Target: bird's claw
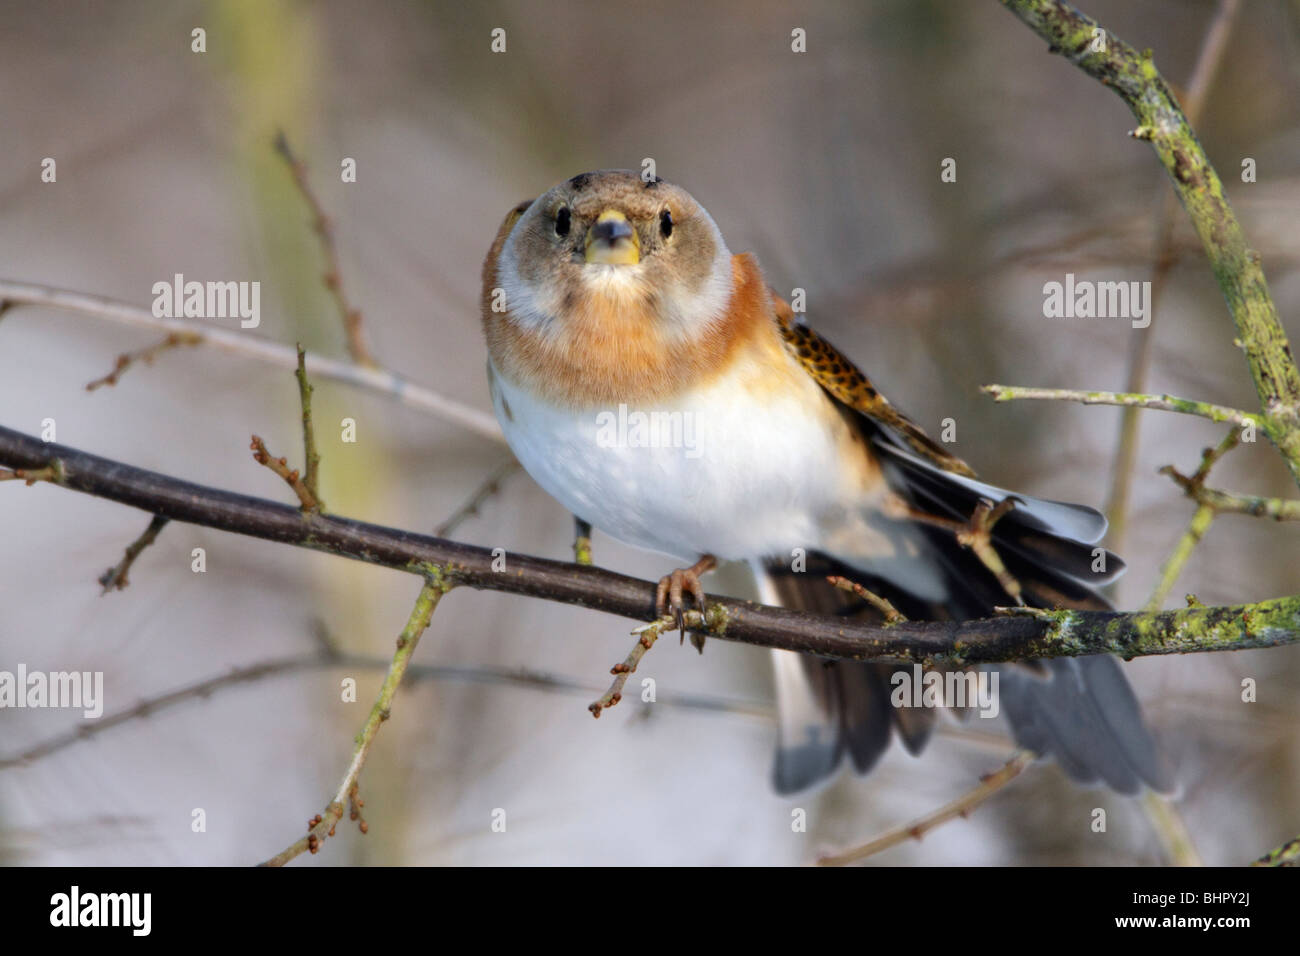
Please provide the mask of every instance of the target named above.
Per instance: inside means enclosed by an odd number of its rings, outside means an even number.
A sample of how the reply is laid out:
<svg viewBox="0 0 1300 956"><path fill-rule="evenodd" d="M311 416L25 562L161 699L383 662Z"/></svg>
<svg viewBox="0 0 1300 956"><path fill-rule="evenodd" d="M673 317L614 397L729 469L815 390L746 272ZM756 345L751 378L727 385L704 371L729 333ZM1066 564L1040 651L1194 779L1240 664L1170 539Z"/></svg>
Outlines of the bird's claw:
<svg viewBox="0 0 1300 956"><path fill-rule="evenodd" d="M695 604L702 616L707 612L706 596L699 576L717 567L716 559L711 555L705 555L690 568L676 569L659 579L656 597L656 611L661 617L671 611L683 641L686 635L684 594L688 593L694 598ZM702 653L704 636L691 632L692 644Z"/></svg>

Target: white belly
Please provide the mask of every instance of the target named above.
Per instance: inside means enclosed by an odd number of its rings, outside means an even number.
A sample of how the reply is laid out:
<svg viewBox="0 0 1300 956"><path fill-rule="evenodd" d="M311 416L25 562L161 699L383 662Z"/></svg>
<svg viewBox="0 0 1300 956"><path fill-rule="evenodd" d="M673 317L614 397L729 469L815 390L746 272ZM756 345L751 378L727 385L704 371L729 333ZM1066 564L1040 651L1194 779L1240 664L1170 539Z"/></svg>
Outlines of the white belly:
<svg viewBox="0 0 1300 956"><path fill-rule="evenodd" d="M844 486L847 476L824 412L807 395L757 400L725 381L682 397L672 404L653 408L615 407L577 411L542 403L504 379L496 369L491 369L494 407L511 448L533 478L571 512L602 531L630 544L689 559L708 552L724 559L789 556L792 548L820 549L830 528L837 532L862 523L863 490Z"/></svg>

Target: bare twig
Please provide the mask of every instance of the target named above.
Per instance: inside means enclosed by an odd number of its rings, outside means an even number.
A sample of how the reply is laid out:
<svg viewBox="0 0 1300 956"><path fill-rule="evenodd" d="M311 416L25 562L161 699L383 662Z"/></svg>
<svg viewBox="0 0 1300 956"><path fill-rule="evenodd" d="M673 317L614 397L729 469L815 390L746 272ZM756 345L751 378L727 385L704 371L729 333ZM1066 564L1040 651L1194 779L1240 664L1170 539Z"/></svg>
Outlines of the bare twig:
<svg viewBox="0 0 1300 956"><path fill-rule="evenodd" d="M312 226L320 241L326 261L326 271L323 277L323 282L334 298L340 313L345 333L348 351L354 361L364 367L377 368L378 364L372 355L364 333L361 312L350 303L344 289L332 224L308 181L306 165L292 151L283 131L278 131L275 140L275 148L285 160L297 187L312 212Z"/></svg>
<svg viewBox="0 0 1300 956"><path fill-rule="evenodd" d="M246 331L221 328L208 321L154 316L150 310L105 297L37 284L0 279L0 299L11 303L46 306L134 327L168 333L179 332L197 335L204 345L241 357L291 371L297 368L296 349ZM387 396L402 405L428 413L503 445L504 438L493 416L409 381L389 370L365 367L352 362L310 354L306 358L306 370L313 378L336 381Z"/></svg>
<svg viewBox="0 0 1300 956"><path fill-rule="evenodd" d="M1164 603L1194 550L1203 539L1214 519L1215 513L1213 509L1206 506L1197 507L1187 529L1162 567L1160 580L1144 608L1149 611L1157 611Z"/></svg>
<svg viewBox="0 0 1300 956"><path fill-rule="evenodd" d="M293 490L299 499L303 512L320 512L320 504L303 481L297 469L290 470L285 457L273 457L267 450L262 439L256 435L252 435L250 444L254 459L280 476Z"/></svg>
<svg viewBox="0 0 1300 956"><path fill-rule="evenodd" d="M1192 553L1203 539L1216 515L1216 510L1201 501L1188 528L1163 566L1160 580L1145 606L1148 611L1158 610L1167 598ZM1234 426L1228 432L1218 446L1204 449L1198 470L1187 480L1190 495L1195 498L1215 464L1238 445L1240 441L1239 429ZM1176 475L1171 466L1166 466L1169 471Z"/></svg>
<svg viewBox="0 0 1300 956"><path fill-rule="evenodd" d="M309 497L314 504L310 507L304 499L304 506L317 511L324 511L325 507L318 488L318 479L320 458L316 447L311 408L311 398L313 389L308 379L305 368L305 354L300 344L297 348L298 366L296 372L299 389L304 445L305 463L305 473L303 482Z"/></svg>
<svg viewBox="0 0 1300 956"><path fill-rule="evenodd" d="M124 557L117 565L106 570L98 579L103 589L101 594L106 594L113 590L121 590L129 586L128 573L138 555L154 542L161 531L169 522L168 518L155 515L143 533L125 549Z"/></svg>
<svg viewBox="0 0 1300 956"><path fill-rule="evenodd" d="M1241 426L1249 425L1263 430L1264 424L1261 416L1240 410L1167 395L1152 395L1050 388L1039 388L991 384L983 386L981 390L993 396L995 401L1002 402L1021 399L1036 400L1059 400L1079 402L1086 405L1109 405L1155 409L1194 415L1218 422L1228 422Z"/></svg>
<svg viewBox="0 0 1300 956"><path fill-rule="evenodd" d="M281 866L304 852L316 853L322 841L333 834L335 824L343 815L346 801L354 801L354 812L356 808L357 781L380 725L389 718L394 697L420 638L429 625L432 615L443 595L453 586L436 573L425 581L405 627L398 638L395 654L379 694L355 743L353 757L334 799L326 808L324 814L314 818L307 835L264 863L268 866Z"/></svg>
<svg viewBox="0 0 1300 956"><path fill-rule="evenodd" d="M831 575L827 577L828 582L841 590L848 591L863 599L882 613L886 624L895 624L904 622L908 619L887 599L870 591L863 586L842 576Z"/></svg>
<svg viewBox="0 0 1300 956"><path fill-rule="evenodd" d="M1006 594L1019 605L1024 605L1021 585L1006 567L992 540L992 531L997 522L1016 506L1018 500L1011 495L996 505L981 497L967 522L935 515L913 507L900 500L890 502L889 507L893 513L910 518L916 521L945 529L953 533L959 545L972 551L983 565L993 574Z"/></svg>
<svg viewBox="0 0 1300 956"><path fill-rule="evenodd" d="M978 785L962 796L938 809L906 825L892 829L855 848L821 858L817 861L820 866L841 866L859 861L910 839L918 840L938 826L957 817L966 818L977 807L1006 786L1032 764L1036 756L1030 752L1021 750L1014 753L1004 766L989 774L982 776Z"/></svg>
<svg viewBox="0 0 1300 956"><path fill-rule="evenodd" d="M150 366L154 359L163 352L177 347L199 345L203 339L195 333L187 332L171 332L161 342L137 351L120 354L117 358L113 370L101 378L86 384L86 391L93 391L100 387L116 385L123 373L133 364L139 362Z"/></svg>
<svg viewBox="0 0 1300 956"><path fill-rule="evenodd" d="M60 482L63 477L61 463L56 459L48 466L37 468L18 468L8 469L0 468L0 481L9 481L14 480L23 481L28 486L32 486L38 481Z"/></svg>
<svg viewBox="0 0 1300 956"><path fill-rule="evenodd" d="M602 711L617 704L622 698L622 691L629 676L634 673L640 661L665 630L675 629L679 624L675 615L667 615L658 620L634 629L633 634L637 636L636 642L624 661L612 667L610 673L614 675L614 680L605 694L587 707L595 719L600 717Z"/></svg>

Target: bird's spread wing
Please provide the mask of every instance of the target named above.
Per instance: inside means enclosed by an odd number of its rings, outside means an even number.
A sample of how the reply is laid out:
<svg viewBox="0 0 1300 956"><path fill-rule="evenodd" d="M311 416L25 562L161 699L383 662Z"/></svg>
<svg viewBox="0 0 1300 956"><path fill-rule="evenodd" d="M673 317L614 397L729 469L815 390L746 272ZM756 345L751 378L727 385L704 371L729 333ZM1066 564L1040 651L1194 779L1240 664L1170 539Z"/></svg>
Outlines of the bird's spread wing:
<svg viewBox="0 0 1300 956"><path fill-rule="evenodd" d="M911 450L945 471L973 478L975 473L965 462L950 453L926 434L923 429L900 412L875 388L865 374L837 349L807 325L798 322L790 306L776 293L772 292L773 306L779 328L789 351L832 398L889 430Z"/></svg>

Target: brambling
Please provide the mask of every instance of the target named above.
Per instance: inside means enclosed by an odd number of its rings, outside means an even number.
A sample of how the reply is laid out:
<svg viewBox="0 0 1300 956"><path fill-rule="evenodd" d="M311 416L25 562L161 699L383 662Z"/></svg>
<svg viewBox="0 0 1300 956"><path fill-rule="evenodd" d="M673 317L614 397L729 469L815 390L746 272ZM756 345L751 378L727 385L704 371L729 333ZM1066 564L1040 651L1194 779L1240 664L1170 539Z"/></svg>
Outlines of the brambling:
<svg viewBox="0 0 1300 956"><path fill-rule="evenodd" d="M754 256L731 253L710 214L682 188L626 170L583 173L514 208L502 224L483 266L483 313L493 406L510 446L531 477L581 521L635 546L699 561L659 582L659 611L705 600L699 577L720 559L750 562L765 602L846 615L875 615L873 607L826 583L827 574L840 574L885 597L911 619L974 619L1017 599L1034 606L1106 607L1094 589L1122 571L1121 560L1091 546L1105 533L1106 519L1091 508L1010 493L977 480L970 468L897 410L848 359L796 317L768 285ZM1122 793L1169 784L1130 687L1113 657L1095 656L998 667L1000 699L1017 743L1041 756L1053 755L1076 782L1101 782ZM795 792L832 774L846 755L860 773L872 768L896 730L910 752L919 753L933 729L935 709L893 705L890 693L903 667L830 661L774 650L779 720L774 782L779 792ZM992 507L999 518L988 533L1004 567L997 570L966 546L959 530Z"/></svg>

